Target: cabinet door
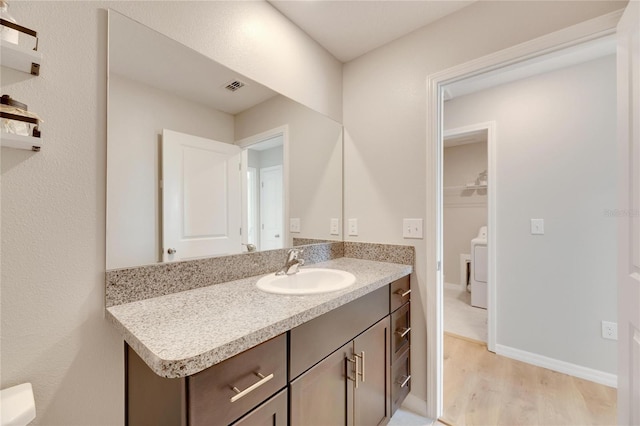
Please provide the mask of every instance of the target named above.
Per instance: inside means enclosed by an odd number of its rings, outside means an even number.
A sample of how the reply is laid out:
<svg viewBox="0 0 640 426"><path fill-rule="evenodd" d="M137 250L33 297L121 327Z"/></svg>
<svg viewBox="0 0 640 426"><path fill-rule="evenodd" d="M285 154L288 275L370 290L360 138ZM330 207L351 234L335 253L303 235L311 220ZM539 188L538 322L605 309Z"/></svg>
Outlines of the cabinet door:
<svg viewBox="0 0 640 426"><path fill-rule="evenodd" d="M232 426L287 426L287 390L285 389L233 424Z"/></svg>
<svg viewBox="0 0 640 426"><path fill-rule="evenodd" d="M351 397L348 393L352 392L351 381L347 379L347 358L352 352L352 342L349 342L330 355L291 383L290 388L290 426L310 426L345 425L349 412L348 408L351 402ZM351 367L349 373L352 378Z"/></svg>
<svg viewBox="0 0 640 426"><path fill-rule="evenodd" d="M391 407L390 384L391 375L390 352L390 317L386 317L354 340L354 354L360 356L361 370L358 386L354 393L354 425L371 426L385 424L390 418Z"/></svg>

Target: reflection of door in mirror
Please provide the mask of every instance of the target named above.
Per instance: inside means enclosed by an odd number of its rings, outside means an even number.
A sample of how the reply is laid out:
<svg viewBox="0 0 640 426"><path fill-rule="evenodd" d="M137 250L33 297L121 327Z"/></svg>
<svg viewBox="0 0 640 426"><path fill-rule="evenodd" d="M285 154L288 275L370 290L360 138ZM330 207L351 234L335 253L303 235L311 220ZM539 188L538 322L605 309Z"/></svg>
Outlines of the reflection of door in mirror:
<svg viewBox="0 0 640 426"><path fill-rule="evenodd" d="M162 144L162 214L163 230L162 237L164 262L207 256L236 253L240 251L241 244L240 227L240 149L233 145L164 129Z"/></svg>
<svg viewBox="0 0 640 426"><path fill-rule="evenodd" d="M282 191L283 177L282 164L277 166L265 167L260 169L260 203L261 235L261 250L283 248L283 243L282 231L283 229L282 204Z"/></svg>
<svg viewBox="0 0 640 426"><path fill-rule="evenodd" d="M243 169L248 171L242 175L246 180L243 184L243 209L242 216L244 221L243 228L247 230L245 243L253 244L260 250L276 249L285 247L284 216L285 199L284 194L284 134L282 130L274 130L241 143L244 148L242 159L244 164Z"/></svg>

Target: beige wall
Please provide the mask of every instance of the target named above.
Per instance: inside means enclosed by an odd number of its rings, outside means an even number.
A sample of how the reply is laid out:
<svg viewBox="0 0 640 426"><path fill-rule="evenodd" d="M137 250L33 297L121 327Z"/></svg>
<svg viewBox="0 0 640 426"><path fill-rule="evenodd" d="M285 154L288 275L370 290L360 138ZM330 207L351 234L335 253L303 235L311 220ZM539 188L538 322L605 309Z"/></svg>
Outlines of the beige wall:
<svg viewBox="0 0 640 426"><path fill-rule="evenodd" d="M342 218L342 126L334 121L282 96L277 96L235 116L235 128L236 140L240 140L287 124L289 133L289 218L300 218L301 233L290 234L290 238L305 238L335 240L341 239L341 235L337 236L330 235L330 218ZM286 245L292 245L290 240Z"/></svg>
<svg viewBox="0 0 640 426"><path fill-rule="evenodd" d="M351 240L415 245L417 261L413 284L416 303L412 307L412 338L413 396L427 399L425 307L426 303L426 240L406 240L402 238L401 228L402 218L426 217L426 79L428 75L562 28L623 7L624 3L608 1L527 2L482 1L345 64L344 75L345 177L345 220L355 216L359 221L359 237L344 237ZM426 239L434 238L427 233Z"/></svg>
<svg viewBox="0 0 640 426"><path fill-rule="evenodd" d="M124 423L123 343L117 332L104 318L106 139L106 92L107 28L106 7L110 6L153 27L166 29L169 35L252 78L337 118L341 116L341 65L265 2L123 2L103 3L95 1L41 2L11 2L11 13L23 24L38 30L43 61L40 77L33 77L4 68L1 75L2 92L26 103L46 120L42 128L44 145L40 153L2 148L1 388L28 381L33 383L38 413L35 425L115 425ZM244 26L251 20L257 27Z"/></svg>
<svg viewBox="0 0 640 426"><path fill-rule="evenodd" d="M444 123L446 129L496 120L496 174L497 344L608 373L616 374L616 342L601 338L601 320L616 322L616 222L604 213L616 206L616 58L611 55L594 61L544 74L454 99L445 104ZM530 218L544 218L546 235L530 235Z"/></svg>
<svg viewBox="0 0 640 426"><path fill-rule="evenodd" d="M481 142L445 148L443 154L443 218L444 282L458 285L464 282L466 275L460 276L460 254L470 255L470 240L476 237L480 227L487 225L487 189L467 190L462 188L468 183L475 182L480 173L487 170L487 142Z"/></svg>
<svg viewBox="0 0 640 426"><path fill-rule="evenodd" d="M160 139L163 128L228 143L234 143L234 120L233 116L112 73L109 84L109 102L107 166L109 170L107 178L107 253L106 268L111 269L157 263L161 258L161 235L160 231L161 215L159 180L160 162Z"/></svg>

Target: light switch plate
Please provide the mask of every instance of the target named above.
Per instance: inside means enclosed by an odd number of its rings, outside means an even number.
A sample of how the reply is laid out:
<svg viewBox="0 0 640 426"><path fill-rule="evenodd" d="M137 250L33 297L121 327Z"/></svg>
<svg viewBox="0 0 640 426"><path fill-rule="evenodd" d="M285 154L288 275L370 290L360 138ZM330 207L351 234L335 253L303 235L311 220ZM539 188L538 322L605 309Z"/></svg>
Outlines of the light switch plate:
<svg viewBox="0 0 640 426"><path fill-rule="evenodd" d="M289 231L295 233L300 233L301 231L301 229L300 218L290 218L290 227Z"/></svg>
<svg viewBox="0 0 640 426"><path fill-rule="evenodd" d="M358 229L357 218L352 218L348 220L348 235L351 236L357 236L358 234Z"/></svg>
<svg viewBox="0 0 640 426"><path fill-rule="evenodd" d="M403 237L413 239L419 239L423 238L423 219L415 218L404 218L403 221Z"/></svg>
<svg viewBox="0 0 640 426"><path fill-rule="evenodd" d="M337 218L331 218L330 225L330 235L339 235L339 219Z"/></svg>
<svg viewBox="0 0 640 426"><path fill-rule="evenodd" d="M544 235L544 219L531 219L531 235Z"/></svg>

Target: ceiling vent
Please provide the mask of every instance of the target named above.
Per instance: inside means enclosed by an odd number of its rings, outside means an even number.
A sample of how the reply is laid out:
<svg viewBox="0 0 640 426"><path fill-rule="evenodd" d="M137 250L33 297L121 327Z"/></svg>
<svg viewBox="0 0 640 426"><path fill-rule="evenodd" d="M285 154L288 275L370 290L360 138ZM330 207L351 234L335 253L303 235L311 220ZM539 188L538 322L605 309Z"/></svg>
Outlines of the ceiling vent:
<svg viewBox="0 0 640 426"><path fill-rule="evenodd" d="M245 86L245 83L241 81L237 80L233 80L229 82L223 87L232 92L234 92Z"/></svg>

